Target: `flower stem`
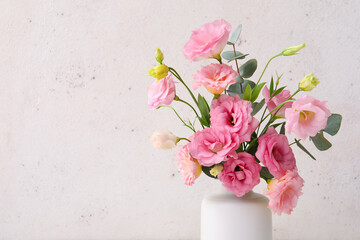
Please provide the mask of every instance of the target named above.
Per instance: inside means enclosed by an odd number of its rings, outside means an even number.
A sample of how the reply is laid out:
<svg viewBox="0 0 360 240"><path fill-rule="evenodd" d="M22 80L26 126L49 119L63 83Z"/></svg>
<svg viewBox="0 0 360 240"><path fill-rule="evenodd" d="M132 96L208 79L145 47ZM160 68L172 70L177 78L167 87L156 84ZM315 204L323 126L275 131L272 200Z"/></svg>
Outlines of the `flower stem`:
<svg viewBox="0 0 360 240"><path fill-rule="evenodd" d="M197 106L198 106L198 103L195 97L190 89L182 79L179 74L178 74L174 68L170 67L169 66L169 70L174 76L175 74L175 76L186 88L190 94Z"/></svg>
<svg viewBox="0 0 360 240"><path fill-rule="evenodd" d="M265 67L259 79L256 84L258 84L259 83L267 68L270 62L275 58L279 56L282 56L281 52L280 54L278 54L270 58Z"/></svg>
<svg viewBox="0 0 360 240"><path fill-rule="evenodd" d="M195 133L196 131L194 128L187 124L185 122L179 115L176 110L172 107L168 105L160 105L158 108L164 107L171 108L174 112L184 125L190 129Z"/></svg>
<svg viewBox="0 0 360 240"><path fill-rule="evenodd" d="M184 100L183 100L178 97L176 98L175 99L175 100L186 104L187 105L193 110L196 115L199 120L200 118L200 117L197 112L193 107L193 106ZM199 121L201 125L203 128L204 130L204 128L203 124Z"/></svg>
<svg viewBox="0 0 360 240"><path fill-rule="evenodd" d="M191 142L189 139L185 138L178 138L179 141L183 140L187 140L185 141Z"/></svg>

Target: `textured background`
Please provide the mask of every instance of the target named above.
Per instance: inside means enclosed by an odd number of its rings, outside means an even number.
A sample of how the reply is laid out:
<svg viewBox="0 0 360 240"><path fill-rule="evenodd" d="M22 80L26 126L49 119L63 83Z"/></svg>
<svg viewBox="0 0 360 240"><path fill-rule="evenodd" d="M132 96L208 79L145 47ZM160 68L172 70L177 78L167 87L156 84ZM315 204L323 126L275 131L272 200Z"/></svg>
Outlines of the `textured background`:
<svg viewBox="0 0 360 240"><path fill-rule="evenodd" d="M360 118L359 96L360 56L360 4L359 0L323 1L304 0L300 1L250 0L213 1L111 1L89 0L30 1L1 0L0 5L0 239L199 239L200 202L204 195L220 188L211 180L202 175L192 187L185 186L176 169L174 151L161 151L153 149L149 141L152 131L159 128L167 128L180 136L188 136L190 132L179 125L178 120L168 110L149 111L147 107L146 87L153 80L146 76L149 68L155 65L153 57L155 47L160 47L165 52L165 62L174 67L190 83L197 68L211 61L191 63L182 56L182 48L193 30L205 23L220 18L225 19L235 27L240 23L244 24L239 50L258 59L259 68L263 67L268 59L286 47L304 42L308 45L297 57L278 58L271 66L264 79L268 79L274 72L285 73L283 83L293 90L303 75L314 71L322 83L310 94L322 100L328 100L331 111L343 114L343 126L337 137L330 138L334 146L329 151L320 153L309 143L304 144L319 158L316 162L295 148L300 173L306 181L303 194L292 216L274 216L274 239L360 239L360 189L359 126L356 120ZM174 104L181 113L192 117L191 112L182 106ZM178 95L189 100L187 93L178 86ZM257 189L260 193L265 186L263 182Z"/></svg>

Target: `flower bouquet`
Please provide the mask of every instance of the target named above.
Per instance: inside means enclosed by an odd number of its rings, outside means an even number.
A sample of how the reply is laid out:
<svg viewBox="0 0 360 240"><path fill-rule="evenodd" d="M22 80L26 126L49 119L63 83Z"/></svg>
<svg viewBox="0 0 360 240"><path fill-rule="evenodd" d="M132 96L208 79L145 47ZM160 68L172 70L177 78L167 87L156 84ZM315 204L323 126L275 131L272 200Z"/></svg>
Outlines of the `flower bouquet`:
<svg viewBox="0 0 360 240"><path fill-rule="evenodd" d="M298 90L291 91L281 84L283 75L271 77L270 82L263 82L263 76L268 66L275 58L296 55L306 44L290 47L270 58L257 80L250 80L257 68L257 59L243 60L250 54L244 54L236 50L236 44L241 31L241 25L235 29L230 36L231 25L223 20L217 20L193 31L189 41L184 45L183 54L190 62L213 58L214 62L204 66L193 75L192 89L204 87L211 93L211 104L200 93L196 98L193 92L174 68L165 64L162 52L157 48L155 58L159 64L149 71L149 75L157 79L147 87L149 109L170 108L184 125L193 131L193 135L188 137L179 137L166 130L155 131L151 138L154 147L162 149L170 149L178 145L177 158L177 165L186 185L192 185L202 172L209 177L220 180L224 187L238 197L243 196L259 184L261 178L266 181L267 187L263 193L269 197L268 209L279 215L283 213L290 214L296 205L302 189L304 181L299 175L292 147L297 146L315 160L314 156L300 143L308 139L321 151L329 149L332 144L325 138L324 132L332 136L338 132L342 117L338 114L332 114L327 107L327 102L318 100L306 94L319 84L319 80L311 73L299 81ZM184 120L171 105L174 100L187 105L194 114L194 121ZM188 91L193 101L193 105L176 94L175 80L180 82ZM293 134L297 137L290 141L286 134ZM230 51L223 51L227 44ZM254 117L258 113L259 118Z"/></svg>

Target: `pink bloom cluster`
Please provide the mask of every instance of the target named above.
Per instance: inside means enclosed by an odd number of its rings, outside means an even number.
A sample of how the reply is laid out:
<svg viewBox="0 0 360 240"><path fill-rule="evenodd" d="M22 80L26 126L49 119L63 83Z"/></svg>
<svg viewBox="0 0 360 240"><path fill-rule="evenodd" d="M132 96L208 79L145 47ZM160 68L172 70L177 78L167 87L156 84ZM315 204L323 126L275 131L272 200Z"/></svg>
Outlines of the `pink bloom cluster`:
<svg viewBox="0 0 360 240"><path fill-rule="evenodd" d="M296 205L305 181L300 177L297 169L295 157L286 135L277 133L274 121L280 118L285 118L285 129L287 133L293 133L304 141L308 137L313 137L326 127L328 119L331 114L327 107L327 102L318 100L306 95L296 99L292 98L291 92L284 89L275 96L266 85L262 91L269 114L265 117L265 111L260 123L253 115L252 102L241 99L239 95L229 96L225 90L232 84L236 83L235 77L239 74L230 66L221 62L221 54L228 40L231 29L230 24L223 20L217 20L201 27L193 32L189 40L184 47L183 53L188 60L195 61L212 58L216 59L221 63L214 63L204 66L193 75L194 79L192 85L195 90L203 86L215 96L210 107L210 114L208 105L201 106L200 99L197 101L189 88L185 85L190 92L198 106L201 113L198 117L204 130L197 131L191 122L187 125L184 120L179 117L194 133L188 140L188 144L179 147L176 155L178 169L186 185L192 185L204 169L211 169L208 174L220 180L225 188L240 197L252 190L260 181L260 176L268 182L268 186L264 193L270 198L268 207L275 213L280 215L282 213L290 214ZM176 96L175 84L173 80L173 75L170 74L148 86L148 107L153 110L161 105L170 105L174 99L189 104ZM182 138L177 137L171 133L158 131L152 138L153 145L159 148L173 148ZM257 131L268 116L272 117L262 131ZM184 83L175 70L163 65L177 78ZM254 92L258 95L261 89L251 88L249 100ZM204 119L204 115L210 115L210 119ZM158 62L162 64L163 57L161 52L161 58ZM191 107L198 115L197 111Z"/></svg>

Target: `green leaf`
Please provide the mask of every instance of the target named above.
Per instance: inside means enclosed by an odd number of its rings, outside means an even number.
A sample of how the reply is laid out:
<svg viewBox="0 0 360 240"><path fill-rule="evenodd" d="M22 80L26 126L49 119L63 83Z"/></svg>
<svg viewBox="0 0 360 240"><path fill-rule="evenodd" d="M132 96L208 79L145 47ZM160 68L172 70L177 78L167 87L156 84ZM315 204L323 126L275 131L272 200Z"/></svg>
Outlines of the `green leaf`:
<svg viewBox="0 0 360 240"><path fill-rule="evenodd" d="M276 128L284 123L285 122L281 122L281 123L274 124L269 127L271 127Z"/></svg>
<svg viewBox="0 0 360 240"><path fill-rule="evenodd" d="M242 77L247 78L251 77L253 75L257 68L257 60L255 59L250 59L241 66L239 68L239 72Z"/></svg>
<svg viewBox="0 0 360 240"><path fill-rule="evenodd" d="M251 97L251 102L254 102L257 98L261 90L266 83L265 81L264 83L258 84L255 86L252 92Z"/></svg>
<svg viewBox="0 0 360 240"><path fill-rule="evenodd" d="M257 115L255 114L258 113L264 105L265 103L265 99L263 99L259 102L256 102L252 103L252 107L253 111L251 112L251 116Z"/></svg>
<svg viewBox="0 0 360 240"><path fill-rule="evenodd" d="M316 160L316 159L302 144L298 141L300 140L295 139L296 145L307 154L314 160Z"/></svg>
<svg viewBox="0 0 360 240"><path fill-rule="evenodd" d="M267 181L274 178L274 177L269 171L267 167L262 167L261 171L260 172L260 177L266 180Z"/></svg>
<svg viewBox="0 0 360 240"><path fill-rule="evenodd" d="M272 75L270 84L270 88L269 93L270 91L270 96L271 96L274 90L274 84L273 77Z"/></svg>
<svg viewBox="0 0 360 240"><path fill-rule="evenodd" d="M283 122L280 130L280 134L285 135L285 122Z"/></svg>
<svg viewBox="0 0 360 240"><path fill-rule="evenodd" d="M285 86L283 87L282 87L278 89L272 94L270 99L274 97L280 93L283 91L281 90L283 90L287 87Z"/></svg>
<svg viewBox="0 0 360 240"><path fill-rule="evenodd" d="M234 60L237 59L243 59L249 54L244 54L240 52L236 51L236 56L234 52L235 51L226 51L221 54L223 58L229 61L229 62Z"/></svg>
<svg viewBox="0 0 360 240"><path fill-rule="evenodd" d="M244 80L243 84L242 82L243 89L243 93L241 93L241 90L239 82L233 84L229 86L228 90L227 91L230 96L239 95L241 99L243 99L245 88L246 90L247 85L251 85L249 86L254 87L256 84L253 82L249 80Z"/></svg>
<svg viewBox="0 0 360 240"><path fill-rule="evenodd" d="M198 97L198 105L201 115L201 119L203 120L200 120L204 126L210 127L210 108L205 98L203 97L199 94Z"/></svg>
<svg viewBox="0 0 360 240"><path fill-rule="evenodd" d="M337 134L339 130L341 125L342 117L340 114L333 114L328 118L326 127L325 127L324 131L332 136L333 136Z"/></svg>
<svg viewBox="0 0 360 240"><path fill-rule="evenodd" d="M244 79L239 75L238 74L235 78L236 82L239 83L244 83Z"/></svg>
<svg viewBox="0 0 360 240"><path fill-rule="evenodd" d="M251 99L251 95L252 89L250 85L247 85L245 91L243 98L243 100L247 100L250 101Z"/></svg>
<svg viewBox="0 0 360 240"><path fill-rule="evenodd" d="M323 136L323 132L321 130L316 136L312 137L310 137L310 141L311 139L312 141L319 151L324 151L330 148L333 145Z"/></svg>
<svg viewBox="0 0 360 240"><path fill-rule="evenodd" d="M235 44L239 37L241 32L242 27L241 23L234 31L231 36L229 40L230 43Z"/></svg>

